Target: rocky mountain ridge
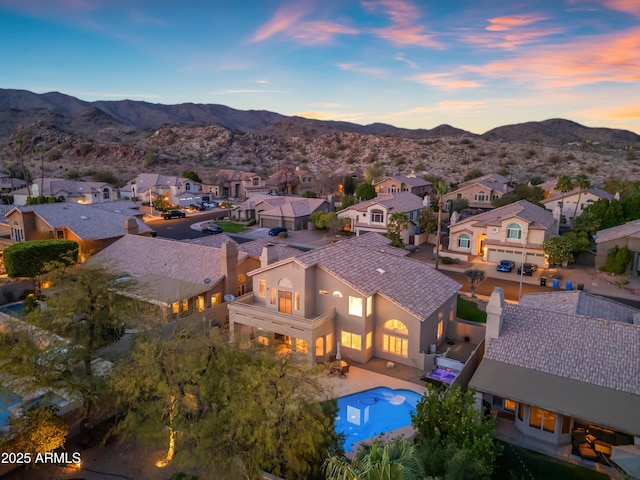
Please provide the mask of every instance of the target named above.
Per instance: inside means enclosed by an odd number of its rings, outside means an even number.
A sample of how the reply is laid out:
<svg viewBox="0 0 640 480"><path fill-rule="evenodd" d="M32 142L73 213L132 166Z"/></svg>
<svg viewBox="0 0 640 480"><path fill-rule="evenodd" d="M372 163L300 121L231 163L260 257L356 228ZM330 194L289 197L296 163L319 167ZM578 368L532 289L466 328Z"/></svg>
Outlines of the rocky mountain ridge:
<svg viewBox="0 0 640 480"><path fill-rule="evenodd" d="M207 181L218 168L240 168L266 175L279 168L297 166L328 175L340 167L360 173L378 162L388 174L422 171L441 176L452 182L458 182L472 169L509 175L516 181L527 181L534 177L545 179L561 174L587 173L596 185L613 176L629 179L640 179L640 135L624 130L586 127L568 120L556 119L499 127L478 135L446 125L430 129L409 130L383 124L359 125L346 122L320 121L262 111L242 111L219 105L164 105L133 101L87 102L57 92L40 94L19 90L0 89L0 157L4 169L20 175L23 163L33 176L73 177L89 178L97 173L110 174L120 183L128 182L141 171L175 174L194 169Z"/></svg>

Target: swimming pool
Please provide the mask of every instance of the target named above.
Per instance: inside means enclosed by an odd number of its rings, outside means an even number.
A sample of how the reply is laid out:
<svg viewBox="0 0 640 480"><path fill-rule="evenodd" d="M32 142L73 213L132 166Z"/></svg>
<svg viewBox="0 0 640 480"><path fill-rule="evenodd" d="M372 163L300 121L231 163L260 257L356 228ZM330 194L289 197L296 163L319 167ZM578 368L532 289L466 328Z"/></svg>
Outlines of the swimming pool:
<svg viewBox="0 0 640 480"><path fill-rule="evenodd" d="M5 388L0 387L0 428L7 427L10 414L12 409L20 405L22 401L22 397L11 391Z"/></svg>
<svg viewBox="0 0 640 480"><path fill-rule="evenodd" d="M3 306L0 308L0 312L4 313L17 318L24 319L23 306L23 302L17 302L19 303L14 303Z"/></svg>
<svg viewBox="0 0 640 480"><path fill-rule="evenodd" d="M411 413L415 413L415 407L422 397L422 395L409 390L394 390L384 387L377 387L369 390L338 398L338 415L335 422L337 432L345 435L343 447L345 452L351 451L355 443L362 441L411 424Z"/></svg>

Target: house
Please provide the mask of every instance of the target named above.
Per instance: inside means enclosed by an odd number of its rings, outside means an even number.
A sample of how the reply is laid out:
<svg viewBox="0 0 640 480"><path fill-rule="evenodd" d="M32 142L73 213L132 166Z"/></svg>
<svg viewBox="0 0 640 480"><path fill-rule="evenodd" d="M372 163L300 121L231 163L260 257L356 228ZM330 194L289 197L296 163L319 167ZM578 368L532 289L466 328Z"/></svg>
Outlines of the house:
<svg viewBox="0 0 640 480"><path fill-rule="evenodd" d="M560 208L562 217L562 224L573 224L574 219L581 215L586 207L601 199L611 200L615 197L606 191L596 188L590 188L585 190L575 189L566 193L555 191L549 194L541 202L549 211L553 211L556 206Z"/></svg>
<svg viewBox="0 0 640 480"><path fill-rule="evenodd" d="M36 181L27 188L26 186L13 191L14 205L26 205L28 197L40 197L38 196L51 197L66 202L85 204L109 202L118 200L116 189L110 184L103 182L87 182L81 181L50 178L46 178Z"/></svg>
<svg viewBox="0 0 640 480"><path fill-rule="evenodd" d="M596 249L595 268L601 268L605 265L608 252L615 246L620 248L626 247L632 252L633 256L631 263L628 270L636 275L640 274L640 220L633 220L624 224L606 229L598 231L595 236Z"/></svg>
<svg viewBox="0 0 640 480"><path fill-rule="evenodd" d="M206 311L210 319L223 323L226 318L226 309L227 293L233 296L251 289L246 277L252 264L247 261L248 254L238 251L235 242L226 242L219 248L165 239L126 235L91 258L89 264L100 265L116 273L135 279L135 285L127 293L159 307L165 321Z"/></svg>
<svg viewBox="0 0 640 480"><path fill-rule="evenodd" d="M115 202L111 204L97 204L83 205L75 203L57 203L14 207L5 215L10 229L11 239L15 242L56 238L76 241L79 245L79 259L83 260L103 249L126 234L150 236L153 232L142 220L142 213L135 208L135 204L128 202Z"/></svg>
<svg viewBox="0 0 640 480"><path fill-rule="evenodd" d="M478 400L501 413L500 417L513 424L515 430L525 437L552 445L573 447L573 453L589 460L606 460L621 444L636 450L636 458L640 458L640 449L633 446L635 435L636 445L640 444L640 377L637 372L640 361L640 311L603 299L595 301L584 297L584 292L566 292L572 297L565 305L544 294L525 295L519 305L505 304L503 290L496 287L488 304L484 355L468 386L477 390ZM615 318L624 311L622 322Z"/></svg>
<svg viewBox="0 0 640 480"><path fill-rule="evenodd" d="M407 251L388 246L388 238L372 233L306 252L297 257L271 262L265 255L261 267L249 273L253 283L253 291L229 303L229 324L231 340L244 344L251 341L267 344L276 344L283 348L309 355L312 361L321 362L340 351L343 358L363 363L375 357L402 364L424 369L428 352L445 341L446 323L455 320L456 298L460 285L426 264L406 257Z"/></svg>
<svg viewBox="0 0 640 480"><path fill-rule="evenodd" d="M466 199L470 208L477 208L488 209L493 208L491 202L496 199L500 198L505 194L513 191L508 178L498 174L493 173L469 180L459 184L457 189L445 194L442 198L445 211L450 211L451 204L457 199Z"/></svg>
<svg viewBox="0 0 640 480"><path fill-rule="evenodd" d="M517 202L457 221L454 214L449 230L449 244L448 251L465 259L469 256L482 256L483 260L496 263L502 260L512 260L518 263L532 263L540 267L549 267L542 248L542 243L547 237L558 234L559 222L559 210L554 214L526 200L521 200Z"/></svg>
<svg viewBox="0 0 640 480"><path fill-rule="evenodd" d="M376 193L388 193L409 192L422 197L433 194L434 191L432 183L414 175L413 173L407 176L399 175L387 177L377 182L373 183Z"/></svg>
<svg viewBox="0 0 640 480"><path fill-rule="evenodd" d="M299 230L308 228L309 219L311 214L319 211L327 212L331 209L329 204L325 199L287 196L259 195L252 196L241 204L233 208L230 213L232 219L243 221L254 219L262 228L284 227L290 230Z"/></svg>
<svg viewBox="0 0 640 480"><path fill-rule="evenodd" d="M0 191L3 193L9 193L13 191L26 186L26 182L24 180L12 177L6 173L0 173Z"/></svg>
<svg viewBox="0 0 640 480"><path fill-rule="evenodd" d="M418 227L416 221L423 204L422 199L413 193L407 192L399 192L395 193L382 193L373 199L358 203L337 212L338 218L344 219L348 222L344 228L353 232L357 235L368 232L386 233L390 217L395 213L406 214L409 219L409 227L402 232L402 238L405 244L410 244L410 237L418 233Z"/></svg>
<svg viewBox="0 0 640 480"><path fill-rule="evenodd" d="M261 193L265 194L269 193L269 189L266 185L264 180L257 173L230 169L221 169L216 172L213 182L202 184L202 191L204 195L210 194L211 197L220 198L229 198L238 199L243 201L255 194Z"/></svg>
<svg viewBox="0 0 640 480"><path fill-rule="evenodd" d="M141 173L132 181L130 190L132 198L136 198L143 202L152 202L158 200L162 200L171 205L184 206L188 206L202 201L201 195L201 184L189 178L185 178L174 176L167 176L158 174L146 173Z"/></svg>
<svg viewBox="0 0 640 480"><path fill-rule="evenodd" d="M306 192L315 191L316 189L315 176L308 171L296 167L294 170L286 169L281 169L273 173L265 182L267 187L276 192L283 195L301 195Z"/></svg>

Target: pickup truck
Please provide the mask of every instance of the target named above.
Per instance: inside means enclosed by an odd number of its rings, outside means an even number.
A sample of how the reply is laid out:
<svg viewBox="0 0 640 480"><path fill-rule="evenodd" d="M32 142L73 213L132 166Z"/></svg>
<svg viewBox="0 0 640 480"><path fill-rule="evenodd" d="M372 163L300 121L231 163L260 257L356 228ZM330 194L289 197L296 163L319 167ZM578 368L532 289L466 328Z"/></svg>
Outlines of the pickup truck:
<svg viewBox="0 0 640 480"><path fill-rule="evenodd" d="M166 219L167 220L175 218L185 218L186 214L185 213L178 210L172 210L162 214L162 218Z"/></svg>

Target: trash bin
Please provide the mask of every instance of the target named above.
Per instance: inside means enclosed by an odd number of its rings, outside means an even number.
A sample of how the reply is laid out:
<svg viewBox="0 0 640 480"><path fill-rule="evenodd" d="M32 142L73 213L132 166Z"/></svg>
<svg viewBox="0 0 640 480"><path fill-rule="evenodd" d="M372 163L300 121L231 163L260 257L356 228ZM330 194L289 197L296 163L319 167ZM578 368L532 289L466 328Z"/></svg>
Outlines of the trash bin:
<svg viewBox="0 0 640 480"><path fill-rule="evenodd" d="M540 277L540 286L546 286L547 278L545 277Z"/></svg>
<svg viewBox="0 0 640 480"><path fill-rule="evenodd" d="M580 291L584 290L584 284L577 284L577 290L581 290Z"/></svg>
<svg viewBox="0 0 640 480"><path fill-rule="evenodd" d="M553 279L552 282L552 288L557 289L559 288L560 284L560 280L558 279Z"/></svg>
<svg viewBox="0 0 640 480"><path fill-rule="evenodd" d="M572 290L572 281L567 280L566 283L566 290L568 291Z"/></svg>

